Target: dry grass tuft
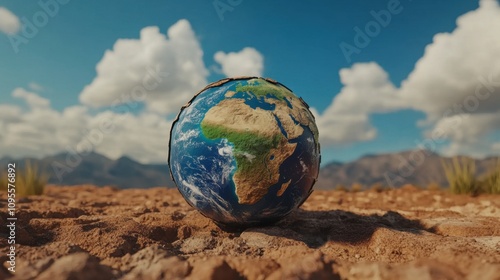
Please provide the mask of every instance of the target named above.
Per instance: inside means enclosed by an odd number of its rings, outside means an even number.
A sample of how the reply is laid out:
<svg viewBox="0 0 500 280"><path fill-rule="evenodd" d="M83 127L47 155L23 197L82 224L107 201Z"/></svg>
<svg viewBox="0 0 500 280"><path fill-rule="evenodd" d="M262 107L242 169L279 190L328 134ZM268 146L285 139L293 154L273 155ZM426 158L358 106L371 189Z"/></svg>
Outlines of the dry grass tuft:
<svg viewBox="0 0 500 280"><path fill-rule="evenodd" d="M485 193L496 194L500 194L500 158L497 163L481 182L482 188L482 189Z"/></svg>
<svg viewBox="0 0 500 280"><path fill-rule="evenodd" d="M451 192L457 194L468 194L475 195L479 194L481 190L479 182L476 179L476 170L475 161L472 159L464 157L455 157L449 162L442 160L443 169L444 168L446 177L450 187Z"/></svg>
<svg viewBox="0 0 500 280"><path fill-rule="evenodd" d="M42 195L48 180L47 174L41 172L39 167L35 164L33 164L29 161L27 161L23 169L17 169L16 171L15 182L10 183L15 186L16 191L16 195L22 197L32 195ZM8 174L5 172L0 175L0 185L2 191L7 191L9 182Z"/></svg>
<svg viewBox="0 0 500 280"><path fill-rule="evenodd" d="M500 194L500 158L497 163L487 174L482 180L476 178L475 160L463 157L462 158L454 157L451 162L442 161L443 167L452 193L477 195L481 193L496 194Z"/></svg>

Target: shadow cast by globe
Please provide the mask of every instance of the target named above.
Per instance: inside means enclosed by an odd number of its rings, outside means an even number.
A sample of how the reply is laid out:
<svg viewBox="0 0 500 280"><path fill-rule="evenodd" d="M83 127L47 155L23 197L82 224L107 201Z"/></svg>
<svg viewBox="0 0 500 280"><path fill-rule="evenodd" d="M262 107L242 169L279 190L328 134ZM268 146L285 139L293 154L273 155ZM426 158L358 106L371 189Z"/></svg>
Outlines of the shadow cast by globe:
<svg viewBox="0 0 500 280"><path fill-rule="evenodd" d="M342 210L320 211L310 211L299 209L284 219L272 225L266 227L250 228L246 230L260 232L269 235L294 239L305 243L311 248L319 248L327 242L336 242L353 244L357 244L369 241L375 231L380 228L387 228L394 230L416 234L421 234L425 231L434 233L433 228L426 228L420 221L408 219L398 213L393 211L389 211L382 215L373 214L369 215L362 215Z"/></svg>

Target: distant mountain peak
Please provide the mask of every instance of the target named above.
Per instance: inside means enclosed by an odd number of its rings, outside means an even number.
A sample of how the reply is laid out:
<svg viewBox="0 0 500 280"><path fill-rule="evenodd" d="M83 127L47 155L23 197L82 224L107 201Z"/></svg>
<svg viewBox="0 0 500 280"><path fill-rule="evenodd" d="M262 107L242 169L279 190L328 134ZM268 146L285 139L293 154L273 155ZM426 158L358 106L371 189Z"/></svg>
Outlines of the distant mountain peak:
<svg viewBox="0 0 500 280"><path fill-rule="evenodd" d="M423 150L409 150L396 153L392 153L374 154L366 155L354 161L342 164L337 163L327 164L321 169L317 184L317 188L322 189L329 189L334 188L338 185L350 186L355 183L360 183L367 187L377 183L389 186L397 187L406 184L411 184L419 186L426 186L431 183L436 183L442 186L447 186L447 181L442 166L442 160L448 158L440 155L434 151L421 149ZM477 174L483 174L493 166L497 158L476 159Z"/></svg>
<svg viewBox="0 0 500 280"><path fill-rule="evenodd" d="M48 176L50 184L66 185L92 184L97 186L114 185L123 188L144 188L160 186L176 187L170 178L166 164L162 166L157 165L146 165L139 163L127 156L123 156L116 160L113 160L101 154L95 152L91 152L87 154L80 154L69 152L63 152L52 156L48 156L40 159L30 159L42 169ZM22 165L28 158L23 158L15 160Z"/></svg>
<svg viewBox="0 0 500 280"><path fill-rule="evenodd" d="M131 162L137 163L139 162L137 162L130 157L126 155L124 155L122 156L115 161Z"/></svg>

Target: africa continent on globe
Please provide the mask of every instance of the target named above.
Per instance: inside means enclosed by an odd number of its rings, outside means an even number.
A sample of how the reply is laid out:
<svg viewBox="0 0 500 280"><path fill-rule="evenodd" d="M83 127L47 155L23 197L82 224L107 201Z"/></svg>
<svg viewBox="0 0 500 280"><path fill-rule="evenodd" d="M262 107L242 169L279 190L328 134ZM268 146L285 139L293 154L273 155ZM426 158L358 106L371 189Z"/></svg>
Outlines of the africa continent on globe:
<svg viewBox="0 0 500 280"><path fill-rule="evenodd" d="M197 94L184 106L172 125L169 148L169 166L172 177L187 202L203 214L221 225L240 227L271 223L280 219L302 204L307 199L318 176L320 160L320 152L317 129L314 118L306 103L281 84L270 79L251 77L225 79L211 84Z"/></svg>

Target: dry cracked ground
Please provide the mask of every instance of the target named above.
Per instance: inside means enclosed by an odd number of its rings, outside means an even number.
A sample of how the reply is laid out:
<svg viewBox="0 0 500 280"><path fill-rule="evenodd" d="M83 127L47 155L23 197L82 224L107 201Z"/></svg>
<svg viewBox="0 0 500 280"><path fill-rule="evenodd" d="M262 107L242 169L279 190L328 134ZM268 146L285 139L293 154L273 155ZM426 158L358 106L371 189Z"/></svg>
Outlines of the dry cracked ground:
<svg viewBox="0 0 500 280"><path fill-rule="evenodd" d="M24 198L18 202L17 254L16 273L11 275L6 269L7 229L3 226L0 231L0 258L4 266L0 268L0 279L239 279L475 279L500 279L500 196L482 196L476 197L453 195L446 192L421 190L408 186L401 189L378 192L370 191L354 193L338 191L316 191L301 208L274 226L248 229L242 232L226 232L188 206L176 190L167 188L120 190L110 187L99 188L90 186L58 187L52 186L47 188L44 195ZM0 209L6 209L6 193L1 193ZM0 215L2 224L6 223L7 214L3 210Z"/></svg>

